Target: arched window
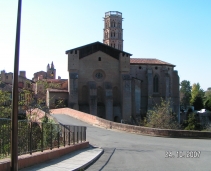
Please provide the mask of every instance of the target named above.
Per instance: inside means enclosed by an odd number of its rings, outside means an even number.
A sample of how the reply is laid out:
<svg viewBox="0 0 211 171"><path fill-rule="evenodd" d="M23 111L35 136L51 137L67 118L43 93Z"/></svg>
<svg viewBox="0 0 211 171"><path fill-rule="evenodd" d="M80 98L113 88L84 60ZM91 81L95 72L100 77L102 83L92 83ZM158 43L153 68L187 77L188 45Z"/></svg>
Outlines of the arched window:
<svg viewBox="0 0 211 171"><path fill-rule="evenodd" d="M155 75L153 79L153 92L158 93L159 87L159 79L157 75Z"/></svg>
<svg viewBox="0 0 211 171"><path fill-rule="evenodd" d="M98 57L98 61L101 61L101 57Z"/></svg>

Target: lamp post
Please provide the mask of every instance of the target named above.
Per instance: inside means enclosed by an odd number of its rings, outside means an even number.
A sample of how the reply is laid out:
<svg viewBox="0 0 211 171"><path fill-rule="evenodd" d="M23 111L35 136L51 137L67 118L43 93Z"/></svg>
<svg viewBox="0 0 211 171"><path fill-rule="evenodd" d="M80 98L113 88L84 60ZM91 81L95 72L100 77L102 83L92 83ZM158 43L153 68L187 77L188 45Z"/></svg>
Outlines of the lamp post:
<svg viewBox="0 0 211 171"><path fill-rule="evenodd" d="M13 85L12 107L11 126L12 130L11 135L11 159L10 170L13 171L18 171L18 80L19 62L19 58L20 40L20 35L21 17L21 6L22 0L19 0L18 3L17 23L16 34L15 52L14 67Z"/></svg>

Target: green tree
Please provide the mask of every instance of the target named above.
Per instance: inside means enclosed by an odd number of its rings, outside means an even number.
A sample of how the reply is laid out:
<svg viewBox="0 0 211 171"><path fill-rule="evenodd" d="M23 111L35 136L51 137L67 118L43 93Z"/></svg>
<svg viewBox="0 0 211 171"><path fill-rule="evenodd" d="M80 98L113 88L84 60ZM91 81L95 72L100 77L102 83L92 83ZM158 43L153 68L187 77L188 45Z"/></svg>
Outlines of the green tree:
<svg viewBox="0 0 211 171"><path fill-rule="evenodd" d="M146 118L146 124L145 126L156 128L169 129L177 129L179 128L179 124L177 123L176 116L172 111L171 104L170 100L166 101L162 99L161 98L161 103L160 105L156 105L153 109L153 110L148 111Z"/></svg>
<svg viewBox="0 0 211 171"><path fill-rule="evenodd" d="M8 92L0 90L0 118L6 118L10 117L12 109L11 106L11 100L10 95L12 95Z"/></svg>
<svg viewBox="0 0 211 171"><path fill-rule="evenodd" d="M206 109L211 110L211 88L208 88L208 89L205 93L204 106Z"/></svg>
<svg viewBox="0 0 211 171"><path fill-rule="evenodd" d="M200 124L198 124L196 117L196 115L192 112L188 115L188 119L189 120L185 121L184 125L185 123L185 130L200 130Z"/></svg>
<svg viewBox="0 0 211 171"><path fill-rule="evenodd" d="M181 82L180 93L180 104L184 106L185 108L185 109L190 105L191 93L191 89L190 82L186 80L184 80Z"/></svg>
<svg viewBox="0 0 211 171"><path fill-rule="evenodd" d="M200 84L199 83L195 84L195 82L192 87L191 95L191 99L190 102L193 107L194 105L194 109L197 110L199 110L203 108L204 107L203 102L204 97L204 93L203 89L200 88Z"/></svg>

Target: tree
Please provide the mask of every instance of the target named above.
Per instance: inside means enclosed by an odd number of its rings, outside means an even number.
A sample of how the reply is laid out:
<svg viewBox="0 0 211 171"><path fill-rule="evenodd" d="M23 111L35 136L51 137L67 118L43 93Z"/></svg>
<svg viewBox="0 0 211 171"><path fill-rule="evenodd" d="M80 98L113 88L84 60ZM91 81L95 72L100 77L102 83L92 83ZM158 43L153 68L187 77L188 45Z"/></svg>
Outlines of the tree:
<svg viewBox="0 0 211 171"><path fill-rule="evenodd" d="M194 105L194 109L197 110L199 110L203 108L204 107L203 102L204 97L204 93L203 89L200 88L200 84L199 83L195 84L195 82L192 87L191 95L191 99L190 102L193 107Z"/></svg>
<svg viewBox="0 0 211 171"><path fill-rule="evenodd" d="M12 109L11 106L11 102L10 93L5 91L0 90L0 118L6 118L10 117Z"/></svg>
<svg viewBox="0 0 211 171"><path fill-rule="evenodd" d="M180 93L180 104L184 106L185 108L185 109L190 105L191 93L191 89L190 82L186 80L184 80L181 82Z"/></svg>
<svg viewBox="0 0 211 171"><path fill-rule="evenodd" d="M211 111L211 88L208 88L208 89L205 93L204 106L205 108Z"/></svg>
<svg viewBox="0 0 211 171"><path fill-rule="evenodd" d="M170 100L166 101L162 99L161 98L161 103L160 105L156 105L153 109L153 110L148 111L146 118L146 126L155 128L170 129L177 129L179 128L179 124L177 123L176 116L172 111L171 104L170 106L171 102Z"/></svg>
<svg viewBox="0 0 211 171"><path fill-rule="evenodd" d="M188 119L189 120L185 121L185 126L186 124L185 129L186 130L200 130L200 124L198 124L196 117L196 115L192 112L188 115Z"/></svg>

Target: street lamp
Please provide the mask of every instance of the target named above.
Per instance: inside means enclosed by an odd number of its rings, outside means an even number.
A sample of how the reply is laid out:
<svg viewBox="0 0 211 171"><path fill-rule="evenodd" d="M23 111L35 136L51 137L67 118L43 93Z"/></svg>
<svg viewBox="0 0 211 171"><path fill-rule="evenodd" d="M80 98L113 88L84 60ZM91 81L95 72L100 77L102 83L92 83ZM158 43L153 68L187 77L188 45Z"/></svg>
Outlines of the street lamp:
<svg viewBox="0 0 211 171"><path fill-rule="evenodd" d="M13 85L12 100L12 110L11 125L12 129L11 138L11 156L10 171L18 171L18 80L19 62L19 58L20 40L20 35L21 17L21 8L22 0L19 0L18 3L17 23L16 34L15 52L14 67L14 69Z"/></svg>

